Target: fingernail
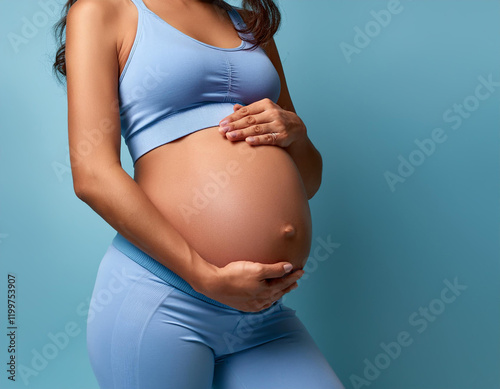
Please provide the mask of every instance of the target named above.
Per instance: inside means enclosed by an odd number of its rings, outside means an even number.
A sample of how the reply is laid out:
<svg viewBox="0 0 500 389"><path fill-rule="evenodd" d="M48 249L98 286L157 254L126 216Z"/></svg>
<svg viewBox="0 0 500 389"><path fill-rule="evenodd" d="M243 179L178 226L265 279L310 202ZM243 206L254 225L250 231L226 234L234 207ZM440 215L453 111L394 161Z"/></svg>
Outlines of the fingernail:
<svg viewBox="0 0 500 389"><path fill-rule="evenodd" d="M288 272L292 270L293 266L292 264L285 264L284 267L285 272Z"/></svg>
<svg viewBox="0 0 500 389"><path fill-rule="evenodd" d="M221 122L218 124L221 126L223 126L229 123L229 121L227 120L225 120Z"/></svg>
<svg viewBox="0 0 500 389"><path fill-rule="evenodd" d="M254 141L254 137L247 137L247 139L249 142L253 142Z"/></svg>
<svg viewBox="0 0 500 389"><path fill-rule="evenodd" d="M231 128L228 126L224 126L220 127L223 133L225 133Z"/></svg>

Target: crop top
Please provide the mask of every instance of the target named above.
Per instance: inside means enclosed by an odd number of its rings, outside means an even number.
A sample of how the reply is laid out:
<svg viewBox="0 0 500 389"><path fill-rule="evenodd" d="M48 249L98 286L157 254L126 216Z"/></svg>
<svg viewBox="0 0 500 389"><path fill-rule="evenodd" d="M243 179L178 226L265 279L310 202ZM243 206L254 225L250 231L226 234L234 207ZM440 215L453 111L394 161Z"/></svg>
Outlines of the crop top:
<svg viewBox="0 0 500 389"><path fill-rule="evenodd" d="M140 0L132 0L138 10L138 21L136 35L129 56L119 79L119 105L121 128L121 133L126 143L135 166L137 159L152 149L199 130L217 125L225 117L233 113L233 104L247 105L267 97L277 103L281 88L279 76L275 68L263 49L259 46L251 50L241 50L252 45L245 40L247 34L239 33L241 44L234 48L221 48L201 42L183 33L169 24L152 11ZM240 29L247 26L234 6L227 11L234 25Z"/></svg>

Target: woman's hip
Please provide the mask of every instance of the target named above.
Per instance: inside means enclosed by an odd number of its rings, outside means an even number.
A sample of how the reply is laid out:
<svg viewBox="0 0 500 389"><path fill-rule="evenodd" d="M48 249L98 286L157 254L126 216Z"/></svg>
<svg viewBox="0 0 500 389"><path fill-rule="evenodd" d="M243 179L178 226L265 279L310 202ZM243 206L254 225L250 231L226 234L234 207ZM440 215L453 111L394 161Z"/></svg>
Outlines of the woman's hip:
<svg viewBox="0 0 500 389"><path fill-rule="evenodd" d="M101 388L140 388L147 384L154 389L153 382L163 382L166 377L176 382L184 382L189 376L187 372L204 367L204 373L200 375L204 383L194 382L192 387L205 387L205 383L210 382L216 359L222 359L240 351L258 348L263 344L307 332L293 310L285 306L281 299L269 308L260 312L244 312L215 305L195 297L161 279L110 244L100 263L92 295L87 322L87 347L91 365Z"/></svg>

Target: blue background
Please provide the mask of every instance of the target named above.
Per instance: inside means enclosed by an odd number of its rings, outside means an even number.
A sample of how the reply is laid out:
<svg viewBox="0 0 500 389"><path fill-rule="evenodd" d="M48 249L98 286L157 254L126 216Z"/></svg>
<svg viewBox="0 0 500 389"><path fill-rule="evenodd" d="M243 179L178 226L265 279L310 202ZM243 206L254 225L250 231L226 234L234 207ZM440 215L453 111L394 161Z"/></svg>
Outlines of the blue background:
<svg viewBox="0 0 500 389"><path fill-rule="evenodd" d="M500 86L482 100L473 100L480 76L500 82L500 1L481 1L402 1L386 26L376 25L374 12L388 9L388 1L288 0L279 3L284 23L275 37L296 111L307 125L309 136L324 158L323 186L310 202L314 220L311 256L299 289L287 295L284 302L294 308L347 388L394 389L500 389L499 176ZM92 389L98 387L88 362L85 341L85 314L100 261L115 232L102 218L74 195L68 157L66 94L50 72L55 46L50 30L57 17L48 15L37 2L2 1L0 8L0 128L0 292L4 301L0 316L2 331L6 333L7 274L15 274L17 291L17 383L6 380L7 336L0 341L0 388ZM416 141L431 137L433 129L440 127L447 138L415 167L413 172L391 188L386 179L387 171L397 175L401 159L416 158ZM35 366L33 356L54 346L49 334L57 334L73 323L74 336L51 354L54 358ZM39 30L15 49L8 34L20 34L24 21L38 17ZM413 342L394 357L384 358L381 343L392 343L405 331ZM443 115L464 101L471 110L456 129ZM341 46L355 45L356 28L371 31L370 41L347 57ZM440 295L448 282L465 285L452 302L444 303ZM364 371L367 363L386 363L376 377ZM132 175L131 158L122 142L122 165ZM319 241L334 241L334 249L326 256ZM420 307L429 308L432 315L425 320ZM418 325L409 318L418 314Z"/></svg>

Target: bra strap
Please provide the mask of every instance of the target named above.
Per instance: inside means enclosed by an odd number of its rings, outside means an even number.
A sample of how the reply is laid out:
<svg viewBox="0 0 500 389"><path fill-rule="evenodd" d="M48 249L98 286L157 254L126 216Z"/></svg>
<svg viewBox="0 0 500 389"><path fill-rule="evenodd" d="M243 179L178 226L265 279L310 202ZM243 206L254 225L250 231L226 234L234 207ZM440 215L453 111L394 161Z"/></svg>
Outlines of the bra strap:
<svg viewBox="0 0 500 389"><path fill-rule="evenodd" d="M239 13L236 8L231 5L229 6L231 7L229 11L232 16L233 20L237 26L239 28L246 27L246 24L245 24L243 19Z"/></svg>
<svg viewBox="0 0 500 389"><path fill-rule="evenodd" d="M235 7L231 6L230 4L231 10L230 8L229 12L233 21L233 24L240 30L247 27L242 17ZM243 40L245 40L249 39L249 37L253 38L253 34L249 33L245 33L239 32L238 33Z"/></svg>
<svg viewBox="0 0 500 389"><path fill-rule="evenodd" d="M147 8L146 6L142 0L131 0L136 6L138 9L143 10L147 10Z"/></svg>

